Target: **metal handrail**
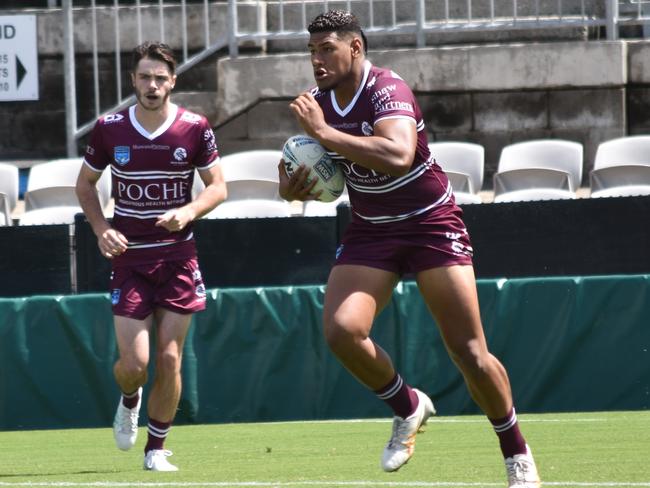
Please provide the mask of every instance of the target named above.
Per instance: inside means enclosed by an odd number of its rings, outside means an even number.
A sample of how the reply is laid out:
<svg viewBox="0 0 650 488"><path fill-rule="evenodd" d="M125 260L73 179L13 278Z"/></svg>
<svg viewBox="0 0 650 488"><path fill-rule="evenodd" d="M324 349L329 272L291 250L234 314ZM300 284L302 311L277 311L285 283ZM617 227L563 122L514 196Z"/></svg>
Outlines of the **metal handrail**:
<svg viewBox="0 0 650 488"><path fill-rule="evenodd" d="M444 14L441 18L427 18L427 2L418 0L411 19L398 21L397 0L348 0L345 4L349 10L353 5L367 7L367 21L364 29L369 36L409 34L414 36L416 48L426 45L426 34L459 31L484 31L584 27L588 28L603 27L609 40L617 39L619 26L650 24L650 18L643 13L642 4L650 0L627 0L635 5L633 13L621 12L619 0L591 0L604 2L605 15L600 17L588 12L585 5L586 0L581 0L580 13L570 13L562 11L562 1L558 0L558 11L547 15L540 14L539 0L534 0L534 11L525 15L518 11L517 0L512 0L512 11L510 16L498 15L495 9L495 0L489 0L488 13L481 16L470 0L466 0L465 8L466 14L464 18L452 18L450 11L450 0L444 0L442 7ZM189 56L187 0L176 0L172 6L181 8L181 45L172 47L182 50L182 58L179 63L178 74L182 73L227 46L230 57L238 57L240 45L253 41L303 39L307 34L307 7L319 6L324 12L330 7L329 2L313 0L276 0L272 2L227 0L227 32L222 33L211 42L209 20L210 6L208 0L195 0L203 4L203 46L193 55ZM69 156L76 156L76 140L92 130L95 119L78 127L75 78L75 56L73 32L73 0L61 0L64 20L64 54L67 150ZM117 101L114 106L104 112L117 111L135 102L133 96L123 96L121 83L122 77L120 58L123 34L119 13L121 8L119 0L113 0L113 7L99 7L91 0L91 21L95 118L100 116L99 92L101 88L98 69L97 8L110 8L114 9L114 46ZM257 5L258 22L255 30L239 30L239 7ZM278 8L277 29L262 28L260 18L261 4L266 8ZM160 40L165 41L165 0L157 0ZM127 8L135 8L138 43L142 41L142 5L140 0ZM389 3L388 21L381 24L375 8L379 2ZM293 14L299 16L299 25L290 26L285 12L294 9ZM146 8L155 8L155 4L148 4ZM211 4L216 8L217 2Z"/></svg>

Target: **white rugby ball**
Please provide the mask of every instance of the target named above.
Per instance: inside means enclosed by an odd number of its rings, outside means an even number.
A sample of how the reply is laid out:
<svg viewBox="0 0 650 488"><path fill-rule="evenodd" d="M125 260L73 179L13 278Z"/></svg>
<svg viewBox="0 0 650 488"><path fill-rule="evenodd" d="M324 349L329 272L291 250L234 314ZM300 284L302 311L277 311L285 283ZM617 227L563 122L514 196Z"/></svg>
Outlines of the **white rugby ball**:
<svg viewBox="0 0 650 488"><path fill-rule="evenodd" d="M317 200L324 202L331 202L335 200L343 193L345 186L345 177L339 165L333 161L323 146L314 138L304 135L296 135L289 138L285 143L282 150L285 170L290 178L297 169L301 163L312 170L307 181L311 182L314 177L318 180L311 192L323 191Z"/></svg>

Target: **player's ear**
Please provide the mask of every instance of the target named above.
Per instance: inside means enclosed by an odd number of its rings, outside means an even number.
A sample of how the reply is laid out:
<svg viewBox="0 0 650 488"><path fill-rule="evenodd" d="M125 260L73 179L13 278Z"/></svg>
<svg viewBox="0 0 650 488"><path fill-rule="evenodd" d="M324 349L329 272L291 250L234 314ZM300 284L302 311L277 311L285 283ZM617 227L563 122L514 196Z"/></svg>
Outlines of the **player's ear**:
<svg viewBox="0 0 650 488"><path fill-rule="evenodd" d="M136 85L135 78L135 74L136 73L132 72L130 74L132 85L134 88Z"/></svg>
<svg viewBox="0 0 650 488"><path fill-rule="evenodd" d="M354 58L358 57L362 55L364 51L363 45L363 41L358 37L356 36L352 38L350 46L352 55Z"/></svg>
<svg viewBox="0 0 650 488"><path fill-rule="evenodd" d="M175 73L171 78L171 88L172 90L175 86L176 81L177 77L177 76Z"/></svg>

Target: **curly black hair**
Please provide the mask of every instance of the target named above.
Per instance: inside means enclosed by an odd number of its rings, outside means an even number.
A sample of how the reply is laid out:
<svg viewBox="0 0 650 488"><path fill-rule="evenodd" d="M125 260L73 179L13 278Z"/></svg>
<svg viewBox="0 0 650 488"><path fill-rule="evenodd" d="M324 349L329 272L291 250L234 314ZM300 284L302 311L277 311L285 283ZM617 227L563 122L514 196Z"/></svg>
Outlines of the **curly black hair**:
<svg viewBox="0 0 650 488"><path fill-rule="evenodd" d="M367 53L368 45L367 40L358 20L354 14L350 12L342 10L331 10L317 16L309 25L307 29L310 34L324 32L332 32L355 33L361 36L363 43L364 53Z"/></svg>

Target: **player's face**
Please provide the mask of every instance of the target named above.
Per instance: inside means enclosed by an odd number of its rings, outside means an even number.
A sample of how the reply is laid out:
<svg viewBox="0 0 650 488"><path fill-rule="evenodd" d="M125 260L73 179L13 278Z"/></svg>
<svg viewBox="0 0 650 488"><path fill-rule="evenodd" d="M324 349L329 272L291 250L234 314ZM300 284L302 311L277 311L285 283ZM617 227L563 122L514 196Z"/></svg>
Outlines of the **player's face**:
<svg viewBox="0 0 650 488"><path fill-rule="evenodd" d="M162 108L168 103L170 95L176 80L176 76L172 75L167 64L161 61L155 60L148 58L143 58L139 62L135 71L132 75L132 80L138 102L143 109L147 110L156 111Z"/></svg>
<svg viewBox="0 0 650 488"><path fill-rule="evenodd" d="M334 32L311 33L308 45L311 56L311 61L314 77L318 88L322 90L336 88L341 82L351 78L352 72L353 60L358 50L358 44L353 37L341 37Z"/></svg>

